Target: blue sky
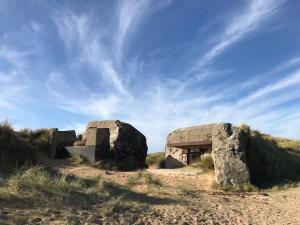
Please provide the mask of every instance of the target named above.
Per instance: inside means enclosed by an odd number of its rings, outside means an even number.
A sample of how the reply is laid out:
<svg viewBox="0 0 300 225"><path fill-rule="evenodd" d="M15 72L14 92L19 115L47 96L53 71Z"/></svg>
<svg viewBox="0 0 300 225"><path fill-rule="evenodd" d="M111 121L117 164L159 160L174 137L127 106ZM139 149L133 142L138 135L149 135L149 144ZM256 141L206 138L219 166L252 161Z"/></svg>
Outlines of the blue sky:
<svg viewBox="0 0 300 225"><path fill-rule="evenodd" d="M0 0L0 120L10 120L16 129L27 127L31 128L54 127L61 129L76 129L78 133L83 131L89 120L116 119L130 123L146 135L150 152L163 150L166 138L169 132L176 128L222 121L238 124L245 123L256 129L278 136L285 136L291 138L299 138L300 114L300 0L226 0L222 1L192 0L187 1L175 0L128 0L76 1Z"/></svg>

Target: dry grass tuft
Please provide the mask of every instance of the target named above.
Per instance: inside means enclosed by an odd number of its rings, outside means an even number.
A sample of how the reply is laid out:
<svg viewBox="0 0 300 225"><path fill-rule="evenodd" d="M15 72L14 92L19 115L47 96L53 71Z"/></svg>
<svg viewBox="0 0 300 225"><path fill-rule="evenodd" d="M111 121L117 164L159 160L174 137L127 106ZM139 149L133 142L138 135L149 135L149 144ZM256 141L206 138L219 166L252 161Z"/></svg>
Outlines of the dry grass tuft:
<svg viewBox="0 0 300 225"><path fill-rule="evenodd" d="M224 191L233 192L255 192L259 191L259 188L255 186L248 183L241 184L237 185L220 185L215 182L212 184L212 188L216 189L220 189Z"/></svg>
<svg viewBox="0 0 300 225"><path fill-rule="evenodd" d="M191 166L196 167L194 168L199 168L204 172L208 172L214 170L214 164L213 159L211 155L207 155L209 156L206 156L202 158L197 161L193 162Z"/></svg>
<svg viewBox="0 0 300 225"><path fill-rule="evenodd" d="M148 186L162 186L162 184L160 180L149 173L140 171L138 171L136 175L129 177L127 181L127 185L132 186L138 185L142 185L144 184Z"/></svg>
<svg viewBox="0 0 300 225"><path fill-rule="evenodd" d="M87 159L82 156L78 154L72 154L71 157L71 161L76 164L80 164L89 165L89 163Z"/></svg>
<svg viewBox="0 0 300 225"><path fill-rule="evenodd" d="M187 188L183 186L177 186L175 189L177 194L185 196L190 194L191 191Z"/></svg>
<svg viewBox="0 0 300 225"><path fill-rule="evenodd" d="M128 210L133 207L133 202L128 201L122 196L120 196L116 198L112 198L107 204L103 212L105 216L110 216L115 213L121 213Z"/></svg>

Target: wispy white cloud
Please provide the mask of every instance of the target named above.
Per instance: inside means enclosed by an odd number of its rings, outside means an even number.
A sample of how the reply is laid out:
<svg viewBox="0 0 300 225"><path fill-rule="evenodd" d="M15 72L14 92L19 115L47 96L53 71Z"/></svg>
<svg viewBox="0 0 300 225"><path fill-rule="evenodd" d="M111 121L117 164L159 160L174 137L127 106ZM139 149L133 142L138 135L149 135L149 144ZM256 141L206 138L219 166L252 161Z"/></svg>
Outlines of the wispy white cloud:
<svg viewBox="0 0 300 225"><path fill-rule="evenodd" d="M268 94L273 93L282 89L287 88L294 85L300 85L300 69L296 70L296 71L273 83L261 88L250 95L245 99L242 99L242 101L247 103L263 96Z"/></svg>
<svg viewBox="0 0 300 225"><path fill-rule="evenodd" d="M13 64L14 67L21 71L22 71L26 64L26 61L25 57L29 55L31 53L28 51L21 51L14 48L10 47L6 45L2 45L0 48L0 58L4 59Z"/></svg>
<svg viewBox="0 0 300 225"><path fill-rule="evenodd" d="M117 34L115 35L116 39L116 44L117 58L118 62L122 56L122 50L124 42L128 33L131 28L132 30L132 26L138 24L138 23L148 7L150 6L151 1L149 0L133 1L135 0L123 0L125 1L120 1L120 3L118 9L118 25Z"/></svg>
<svg viewBox="0 0 300 225"><path fill-rule="evenodd" d="M88 15L75 15L71 10L66 10L62 13L60 12L56 12L55 21L59 31L61 38L63 39L66 46L72 56L72 60L77 60L77 63L87 63L91 65L99 74L104 80L118 91L122 93L127 93L123 83L122 78L117 71L112 62L111 54L109 54L110 48L108 48L102 39L103 35L103 31L98 29L93 22L93 18ZM73 50L76 49L79 51L79 55L74 55L77 52Z"/></svg>
<svg viewBox="0 0 300 225"><path fill-rule="evenodd" d="M82 99L76 93L70 94L68 98L65 94L66 87L57 87L58 80L61 85L65 85L68 83L60 78L65 76L60 73L58 77L56 73L50 74L47 81L48 90L56 97L60 106L66 110L91 115L98 115L102 117L108 117L119 108L120 99L132 99L131 93L126 84L135 76L134 74L141 62L126 59L121 67L120 60L122 56L122 49L125 41L128 41L128 35L134 33L136 27L148 12L157 10L168 5L171 1L163 1L155 3L149 0L135 1L127 0L121 1L116 12L118 26L115 28L109 26L99 27L96 26L97 22L91 14L75 14L72 10L66 9L54 12L54 20L59 32L59 34L63 41L70 56L71 65L77 66L87 64L96 71L101 76L96 79L99 84L105 82L111 86L103 89L101 94L83 93L79 94L86 99L80 104L73 99ZM116 50L116 54L112 53ZM81 107L83 103L85 107ZM112 41L107 42L108 39Z"/></svg>
<svg viewBox="0 0 300 225"><path fill-rule="evenodd" d="M244 10L240 14L240 12L232 18L230 22L226 25L224 33L222 33L221 38L217 44L212 47L208 53L204 57L204 61L208 61L220 54L231 45L237 41L243 38L247 34L252 31L256 29L268 18L272 15L276 13L279 7L283 1L281 0L252 0L254 1L249 1L249 3Z"/></svg>
<svg viewBox="0 0 300 225"><path fill-rule="evenodd" d="M57 108L70 112L77 114L85 115L90 116L96 116L102 118L114 117L114 113L118 112L119 108L119 104L121 100L117 95L102 95L93 93L89 93L89 90L79 92L71 86L74 85L66 80L63 74L56 72L50 73L46 82L46 86L50 94L55 97L53 104L55 104Z"/></svg>
<svg viewBox="0 0 300 225"><path fill-rule="evenodd" d="M0 97L1 95L0 102L0 109L4 110L9 109L16 108L19 103L23 101L27 87L27 85L23 83L24 79L17 71L4 72L0 71Z"/></svg>
<svg viewBox="0 0 300 225"><path fill-rule="evenodd" d="M246 35L253 31L258 29L264 22L277 12L280 7L285 0L252 0L240 11L236 11L234 15L226 22L224 29L216 38L217 41L205 54L187 73L187 74L205 66L209 62L219 55L221 54L235 43L246 37Z"/></svg>
<svg viewBox="0 0 300 225"><path fill-rule="evenodd" d="M146 16L152 12L167 7L173 0L163 0L159 1L143 0L138 1L132 0L121 0L117 10L118 12L117 16L118 18L118 27L117 31L115 35L116 45L116 49L115 47L117 53L116 57L119 64L122 57L123 46L126 41L128 37L130 32L134 31L135 29L143 19Z"/></svg>
<svg viewBox="0 0 300 225"><path fill-rule="evenodd" d="M58 28L59 34L62 39L67 47L68 48L73 48L77 41L78 42L84 44L84 42L88 41L87 39L87 35L89 27L87 15L77 15L68 9L64 9L61 13L61 11L55 11L54 16L54 20Z"/></svg>
<svg viewBox="0 0 300 225"><path fill-rule="evenodd" d="M8 62L10 64L10 68L5 70L1 68L0 71L0 109L4 110L7 109L16 108L18 103L24 100L25 94L28 87L27 80L27 76L24 69L27 64L26 55L27 57L29 53L25 51L21 51L6 45L2 45L0 48L0 60Z"/></svg>

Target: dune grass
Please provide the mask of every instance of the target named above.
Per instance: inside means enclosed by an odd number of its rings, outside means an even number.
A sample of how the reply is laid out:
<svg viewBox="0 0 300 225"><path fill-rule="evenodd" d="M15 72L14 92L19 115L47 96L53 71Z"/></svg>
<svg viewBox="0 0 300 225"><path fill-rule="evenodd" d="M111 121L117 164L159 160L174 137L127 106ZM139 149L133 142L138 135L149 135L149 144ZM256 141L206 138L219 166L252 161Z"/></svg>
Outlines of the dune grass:
<svg viewBox="0 0 300 225"><path fill-rule="evenodd" d="M33 130L25 128L15 133L25 141L35 147L39 153L49 154L48 153L50 142L50 129L41 129Z"/></svg>
<svg viewBox="0 0 300 225"><path fill-rule="evenodd" d="M103 180L99 177L91 179L83 179L73 176L67 176L41 166L34 166L27 169L20 169L8 176L2 178L0 189L0 202L27 204L31 205L56 204L60 204L74 202L85 202L86 200L93 201L96 199L103 200L108 197L108 192L106 192Z"/></svg>
<svg viewBox="0 0 300 225"><path fill-rule="evenodd" d="M162 186L162 184L160 180L149 173L141 171L138 171L136 175L129 177L127 181L127 185L131 186L140 185L144 185L142 184L149 186Z"/></svg>
<svg viewBox="0 0 300 225"><path fill-rule="evenodd" d="M1 161L0 168L0 174L6 173L10 171L26 164L30 164L36 162L36 149L32 145L21 138L15 133L11 125L6 121L1 123L0 124L0 163Z"/></svg>
<svg viewBox="0 0 300 225"><path fill-rule="evenodd" d="M119 196L119 197L111 199L107 204L103 212L104 215L106 216L110 216L114 213L121 213L128 210L134 206L134 203L126 200L125 198L124 200L124 196Z"/></svg>
<svg viewBox="0 0 300 225"><path fill-rule="evenodd" d="M125 187L108 182L99 177L85 179L74 176L66 175L57 172L48 168L38 166L34 166L26 169L20 169L8 176L4 177L2 176L0 180L0 207L3 206L39 208L46 205L54 209L58 209L64 207L72 207L72 209L85 209L91 205L100 204L102 208L101 212L105 217L115 213L121 213L127 210L134 208L138 203L137 197L131 198L126 196L130 194L135 197L135 193L131 192Z"/></svg>
<svg viewBox="0 0 300 225"><path fill-rule="evenodd" d="M218 185L215 181L212 185L212 188L230 192L257 192L261 190L256 186L248 183L232 185Z"/></svg>
<svg viewBox="0 0 300 225"><path fill-rule="evenodd" d="M175 189L176 193L183 196L189 195L191 192L191 190L190 190L186 187L182 185L178 185L180 186L176 186Z"/></svg>
<svg viewBox="0 0 300 225"><path fill-rule="evenodd" d="M247 161L251 177L251 182L255 185L262 188L269 188L273 186L279 185L279 186L290 183L299 182L300 180L300 152L298 148L300 141L294 141L286 139L280 138L276 138L269 135L262 134L257 131L251 131L249 135L248 145L246 151Z"/></svg>
<svg viewBox="0 0 300 225"><path fill-rule="evenodd" d="M191 165L193 167L201 169L204 172L208 172L214 170L214 164L213 159L211 155L210 155L203 157L198 160L194 161Z"/></svg>
<svg viewBox="0 0 300 225"><path fill-rule="evenodd" d="M78 154L72 154L71 157L71 161L76 164L89 165L90 165L89 161L85 158L82 156Z"/></svg>

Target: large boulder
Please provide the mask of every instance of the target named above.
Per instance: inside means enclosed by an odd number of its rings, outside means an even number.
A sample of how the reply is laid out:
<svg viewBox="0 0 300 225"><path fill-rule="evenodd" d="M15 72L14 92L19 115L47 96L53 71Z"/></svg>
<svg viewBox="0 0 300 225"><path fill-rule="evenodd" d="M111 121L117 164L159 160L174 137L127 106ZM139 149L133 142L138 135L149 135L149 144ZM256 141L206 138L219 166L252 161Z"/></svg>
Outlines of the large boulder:
<svg viewBox="0 0 300 225"><path fill-rule="evenodd" d="M249 171L247 165L245 152L246 148L247 139L247 135L241 128L233 126L228 123L221 123L216 125L212 131L212 154L214 162L215 171L216 179L217 183L221 185L230 185L248 183L250 182L250 178Z"/></svg>

